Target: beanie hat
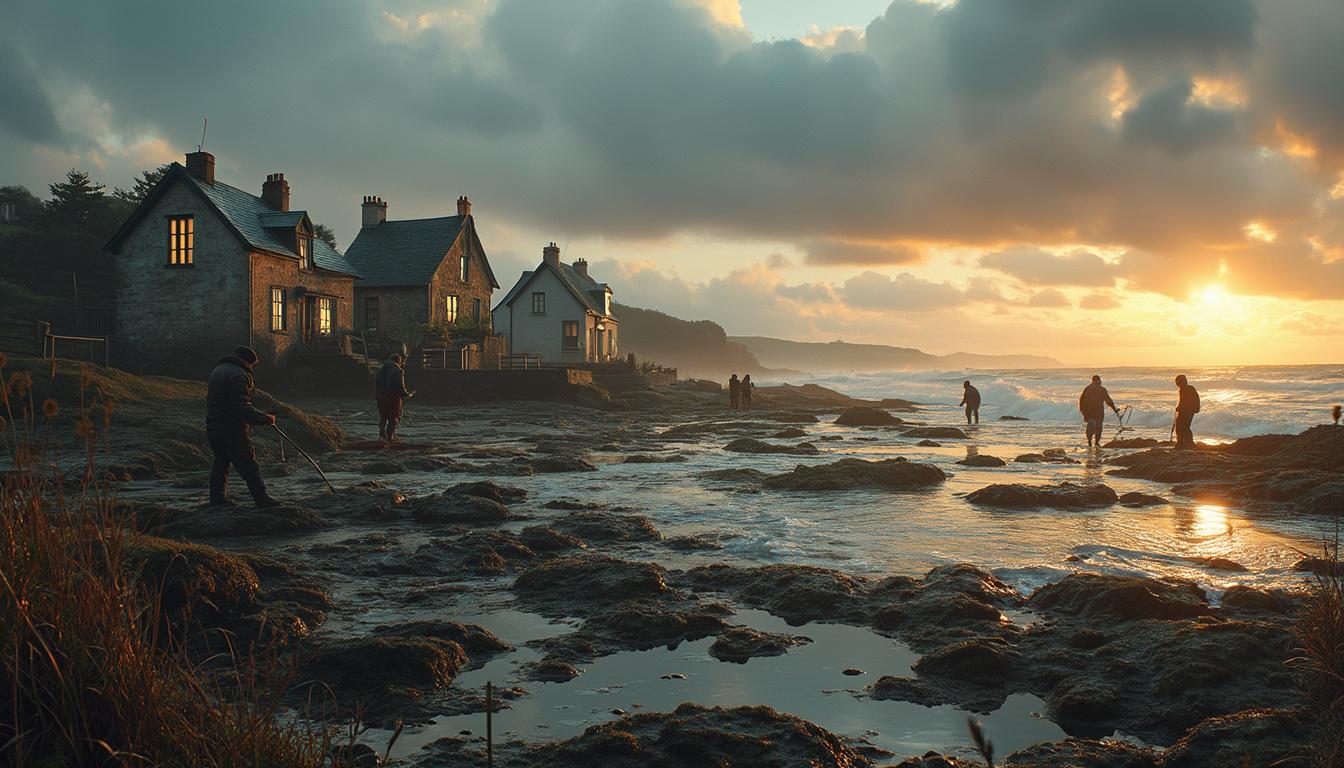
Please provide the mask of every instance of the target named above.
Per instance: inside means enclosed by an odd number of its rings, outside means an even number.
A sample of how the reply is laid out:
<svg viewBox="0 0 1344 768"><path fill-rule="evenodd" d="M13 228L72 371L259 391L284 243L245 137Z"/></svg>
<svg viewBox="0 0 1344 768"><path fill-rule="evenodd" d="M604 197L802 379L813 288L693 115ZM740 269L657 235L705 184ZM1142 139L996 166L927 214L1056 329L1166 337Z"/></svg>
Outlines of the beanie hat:
<svg viewBox="0 0 1344 768"><path fill-rule="evenodd" d="M247 346L239 346L234 350L233 355L241 360L250 366L254 365L258 362L259 358L258 354L251 348Z"/></svg>

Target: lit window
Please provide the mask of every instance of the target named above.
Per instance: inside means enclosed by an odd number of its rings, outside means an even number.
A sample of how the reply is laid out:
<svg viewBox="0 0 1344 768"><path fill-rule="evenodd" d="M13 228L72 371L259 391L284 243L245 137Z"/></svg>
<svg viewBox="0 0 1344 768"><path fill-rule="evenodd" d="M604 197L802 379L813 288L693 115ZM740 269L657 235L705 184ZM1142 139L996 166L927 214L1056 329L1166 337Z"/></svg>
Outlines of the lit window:
<svg viewBox="0 0 1344 768"><path fill-rule="evenodd" d="M451 324L457 322L459 314L459 297L455 295L446 296L445 304L446 314L446 322Z"/></svg>
<svg viewBox="0 0 1344 768"><path fill-rule="evenodd" d="M283 331L286 327L286 293L284 287L273 287L270 289L271 301L271 330L276 331Z"/></svg>
<svg viewBox="0 0 1344 768"><path fill-rule="evenodd" d="M460 276L461 282L465 283L469 282L470 272L470 260L468 254L462 254L460 261Z"/></svg>
<svg viewBox="0 0 1344 768"><path fill-rule="evenodd" d="M365 307L365 327L370 330L375 330L378 328L379 316L379 301L378 297L367 297Z"/></svg>
<svg viewBox="0 0 1344 768"><path fill-rule="evenodd" d="M298 238L298 253L302 268L307 269L314 269L312 245L312 239L301 235Z"/></svg>
<svg viewBox="0 0 1344 768"><path fill-rule="evenodd" d="M532 314L545 314L546 309L545 294L544 292L534 292L532 295Z"/></svg>
<svg viewBox="0 0 1344 768"><path fill-rule="evenodd" d="M188 214L181 216L172 216L168 218L168 264L174 266L183 266L192 265L194 260L194 218Z"/></svg>
<svg viewBox="0 0 1344 768"><path fill-rule="evenodd" d="M568 350L577 350L579 347L579 323L576 321L563 321L562 348Z"/></svg>
<svg viewBox="0 0 1344 768"><path fill-rule="evenodd" d="M334 310L334 299L327 297L320 297L318 303L318 333L322 336L330 336L333 332Z"/></svg>

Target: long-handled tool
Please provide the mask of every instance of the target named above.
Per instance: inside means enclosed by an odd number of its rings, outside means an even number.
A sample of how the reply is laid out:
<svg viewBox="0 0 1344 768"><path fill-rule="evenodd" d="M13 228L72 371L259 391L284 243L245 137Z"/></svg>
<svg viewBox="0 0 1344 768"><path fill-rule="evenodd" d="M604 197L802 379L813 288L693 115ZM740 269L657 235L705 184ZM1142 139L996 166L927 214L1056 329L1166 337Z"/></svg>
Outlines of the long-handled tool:
<svg viewBox="0 0 1344 768"><path fill-rule="evenodd" d="M304 458L308 460L322 478L333 495L337 492L323 471L313 457L300 446L290 438L275 424L270 424L283 440L291 444Z"/></svg>
<svg viewBox="0 0 1344 768"><path fill-rule="evenodd" d="M1118 429L1113 438L1113 441L1118 440L1123 433L1130 428L1128 426L1128 421L1132 413L1132 407L1127 405L1117 414L1119 425Z"/></svg>

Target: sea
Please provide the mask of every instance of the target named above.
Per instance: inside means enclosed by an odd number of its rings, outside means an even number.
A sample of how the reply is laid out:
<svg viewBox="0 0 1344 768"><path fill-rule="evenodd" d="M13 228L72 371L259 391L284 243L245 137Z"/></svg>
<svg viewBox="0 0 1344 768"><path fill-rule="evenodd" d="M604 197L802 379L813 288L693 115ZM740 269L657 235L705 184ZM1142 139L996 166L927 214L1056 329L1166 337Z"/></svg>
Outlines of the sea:
<svg viewBox="0 0 1344 768"><path fill-rule="evenodd" d="M817 457L735 454L722 449L728 438L718 434L666 446L684 461L626 465L621 453L592 452L598 473L513 479L535 502L567 496L632 510L649 518L665 537L700 534L719 542L721 550L678 553L656 544L625 556L655 560L672 569L721 562L740 564L807 563L869 577L922 574L939 565L968 562L989 570L1024 594L1078 571L1190 579L1204 588L1215 603L1231 585L1300 589L1305 577L1292 566L1339 535L1336 519L1284 511L1251 513L1232 503L1179 497L1166 485L1108 475L1119 449L1088 450L1076 400L1094 372L1129 415L1123 425L1109 413L1104 436L1168 438L1176 400L1175 375L1184 372L1201 393L1202 411L1193 423L1197 439L1212 444L1265 433L1296 433L1331 420L1331 407L1344 401L1344 366L1147 368L844 373L760 377L759 385L816 383L862 399L903 398L920 403L920 412L900 416L923 423L964 427L969 437L926 448L892 430L838 427L825 415L818 424L805 424L806 438L821 449ZM710 639L602 657L571 682L538 684L519 679L519 669L541 655L525 643L574 629L521 611L506 598L472 607L473 619L517 645L519 650L463 675L457 685L520 684L530 691L496 719L496 734L505 738L559 739L626 712L667 710L686 700L708 705L767 704L907 756L934 749L968 755L965 710L872 700L863 691L879 674L908 674L916 655L898 641L859 627L817 623L794 628L763 612L740 610L732 622L811 637L815 641L780 656L729 665L708 655ZM895 456L938 465L950 476L944 487L918 492L781 493L702 477L706 470L748 467L772 473L841 458L881 459ZM1066 480L1161 495L1168 503L1137 509L1116 506L1092 511L984 509L965 502L966 493L995 482L1054 483ZM1004 754L1040 740L1064 738L1039 698L1019 693L994 712L977 714ZM404 735L397 751L407 754L441 736L481 732L480 715L446 716ZM979 424L967 427L958 401L968 378L983 393ZM1079 463L1066 465L1015 463L1014 456L1048 449L1060 449ZM968 468L955 463L975 452L1008 460L1003 468ZM1007 617L1025 624L1036 619L1026 612ZM841 674L850 667L864 670L860 678Z"/></svg>

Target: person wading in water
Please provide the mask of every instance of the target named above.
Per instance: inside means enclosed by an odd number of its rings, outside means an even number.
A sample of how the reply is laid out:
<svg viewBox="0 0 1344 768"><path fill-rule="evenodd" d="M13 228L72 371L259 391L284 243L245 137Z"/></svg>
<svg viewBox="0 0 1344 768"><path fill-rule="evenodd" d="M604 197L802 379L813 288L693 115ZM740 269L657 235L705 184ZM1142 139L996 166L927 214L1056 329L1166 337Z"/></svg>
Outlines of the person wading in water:
<svg viewBox="0 0 1344 768"><path fill-rule="evenodd" d="M1186 375L1179 375L1174 379L1179 392L1174 428L1176 448L1194 448L1195 444L1192 428L1193 417L1200 411L1200 398L1196 388L1189 384Z"/></svg>
<svg viewBox="0 0 1344 768"><path fill-rule="evenodd" d="M731 375L728 383L731 407L733 409L737 409L740 407L741 393L741 382L736 373Z"/></svg>
<svg viewBox="0 0 1344 768"><path fill-rule="evenodd" d="M280 506L280 502L270 496L261 477L250 435L252 425L275 425L275 416L256 409L252 403L254 384L251 371L258 361L258 354L248 346L238 346L231 355L222 358L210 374L208 379L206 428L208 441L214 456L209 485L210 505L215 506L235 506L228 498L227 485L230 464L245 481L256 507L261 508Z"/></svg>
<svg viewBox="0 0 1344 768"><path fill-rule="evenodd" d="M1086 422L1086 430L1089 447L1100 447L1101 443L1104 420L1104 407L1109 406L1119 417L1119 410L1110 396L1107 390L1101 383L1100 375L1094 375L1089 386L1084 389L1079 399L1079 410Z"/></svg>
<svg viewBox="0 0 1344 768"><path fill-rule="evenodd" d="M960 405L965 406L965 411L968 427L972 422L972 418L974 415L974 423L978 425L979 415L978 413L981 402L981 396L977 388L973 386L969 380L963 382L964 394Z"/></svg>
<svg viewBox="0 0 1344 768"><path fill-rule="evenodd" d="M405 399L414 394L406 388L404 374L404 358L399 354L394 354L379 370L376 377L376 397L379 413L380 439L389 442L396 441L396 433L402 414Z"/></svg>

